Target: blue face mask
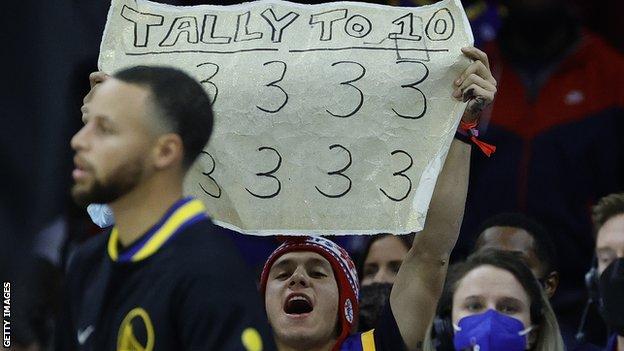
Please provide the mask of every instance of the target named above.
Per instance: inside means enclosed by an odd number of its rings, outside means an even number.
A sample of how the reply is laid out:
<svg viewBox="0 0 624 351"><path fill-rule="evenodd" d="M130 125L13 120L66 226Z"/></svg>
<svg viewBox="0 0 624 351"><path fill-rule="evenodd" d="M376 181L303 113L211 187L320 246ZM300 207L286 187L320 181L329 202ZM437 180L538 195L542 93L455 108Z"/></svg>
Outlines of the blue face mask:
<svg viewBox="0 0 624 351"><path fill-rule="evenodd" d="M105 204L91 204L87 206L87 211L90 217L94 224L95 224L101 228L105 228L114 225L115 221L113 213L110 207Z"/></svg>
<svg viewBox="0 0 624 351"><path fill-rule="evenodd" d="M533 327L525 328L522 322L516 319L498 312L491 309L484 313L465 317L460 320L458 325L454 325L455 332L454 339L455 350L464 350L497 351L501 350L510 351L523 351L527 349L527 341L525 335L531 331Z"/></svg>

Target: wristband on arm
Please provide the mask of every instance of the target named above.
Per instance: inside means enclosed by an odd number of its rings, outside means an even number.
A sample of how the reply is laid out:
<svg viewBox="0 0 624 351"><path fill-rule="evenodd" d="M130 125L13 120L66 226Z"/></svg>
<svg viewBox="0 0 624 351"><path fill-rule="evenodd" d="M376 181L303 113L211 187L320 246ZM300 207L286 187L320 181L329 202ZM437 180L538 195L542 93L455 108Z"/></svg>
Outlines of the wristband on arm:
<svg viewBox="0 0 624 351"><path fill-rule="evenodd" d="M489 144L478 139L479 132L476 128L478 124L478 121L469 122L465 122L461 120L458 129L455 135L455 138L459 139L459 140L470 144L471 143L475 144L486 156L490 157L496 150L496 146Z"/></svg>

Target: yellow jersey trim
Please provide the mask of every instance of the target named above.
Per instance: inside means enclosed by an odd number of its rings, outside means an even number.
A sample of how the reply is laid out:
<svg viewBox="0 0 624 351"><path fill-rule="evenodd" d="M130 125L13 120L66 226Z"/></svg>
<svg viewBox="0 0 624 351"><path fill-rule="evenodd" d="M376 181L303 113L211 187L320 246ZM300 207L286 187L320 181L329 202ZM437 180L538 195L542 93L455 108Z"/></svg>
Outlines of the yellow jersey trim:
<svg viewBox="0 0 624 351"><path fill-rule="evenodd" d="M361 334L361 339L363 351L376 351L374 335L374 329L368 331Z"/></svg>
<svg viewBox="0 0 624 351"><path fill-rule="evenodd" d="M184 225L200 216L205 216L205 208L202 202L195 199L191 199L177 208L163 220L160 221L161 224L151 229L145 234L150 236L146 242L142 244L138 247L132 248L132 253L128 258L122 261L130 261L134 262L142 260L154 254L170 238ZM120 255L118 251L118 246L119 234L116 225L111 232L108 243L108 251L110 258L114 261L120 260Z"/></svg>

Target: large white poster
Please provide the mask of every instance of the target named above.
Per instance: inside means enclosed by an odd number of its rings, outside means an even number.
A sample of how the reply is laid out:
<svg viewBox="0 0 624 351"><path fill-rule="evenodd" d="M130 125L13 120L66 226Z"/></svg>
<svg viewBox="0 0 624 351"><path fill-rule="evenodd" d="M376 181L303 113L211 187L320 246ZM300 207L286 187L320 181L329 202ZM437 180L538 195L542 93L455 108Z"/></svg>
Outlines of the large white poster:
<svg viewBox="0 0 624 351"><path fill-rule="evenodd" d="M213 99L216 122L212 138L186 179L184 190L204 200L212 218L221 225L251 234L319 234L408 233L422 229L434 186L465 104L452 99L453 81L469 64L459 48L473 44L472 34L459 0L446 0L430 6L415 8L394 7L351 2L338 2L319 5L300 5L284 1L264 0L232 6L212 6L176 7L138 0L113 0L101 46L99 65L107 74L131 65L168 65L180 68L199 80Z"/></svg>

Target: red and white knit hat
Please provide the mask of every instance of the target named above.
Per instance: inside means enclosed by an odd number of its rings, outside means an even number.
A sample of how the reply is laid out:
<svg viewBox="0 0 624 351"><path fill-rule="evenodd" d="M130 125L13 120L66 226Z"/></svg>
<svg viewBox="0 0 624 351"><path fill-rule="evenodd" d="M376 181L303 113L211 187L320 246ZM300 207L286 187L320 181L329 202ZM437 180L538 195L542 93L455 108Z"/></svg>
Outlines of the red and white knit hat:
<svg viewBox="0 0 624 351"><path fill-rule="evenodd" d="M269 271L276 260L281 256L289 252L306 251L318 253L328 261L332 267L339 291L339 319L341 326L340 334L336 344L332 350L338 350L343 341L349 336L354 324L357 320L359 312L358 298L359 294L359 286L356 268L350 256L342 247L331 241L321 237L309 237L289 237L270 255L265 264L262 272L260 289L263 296L265 294Z"/></svg>

